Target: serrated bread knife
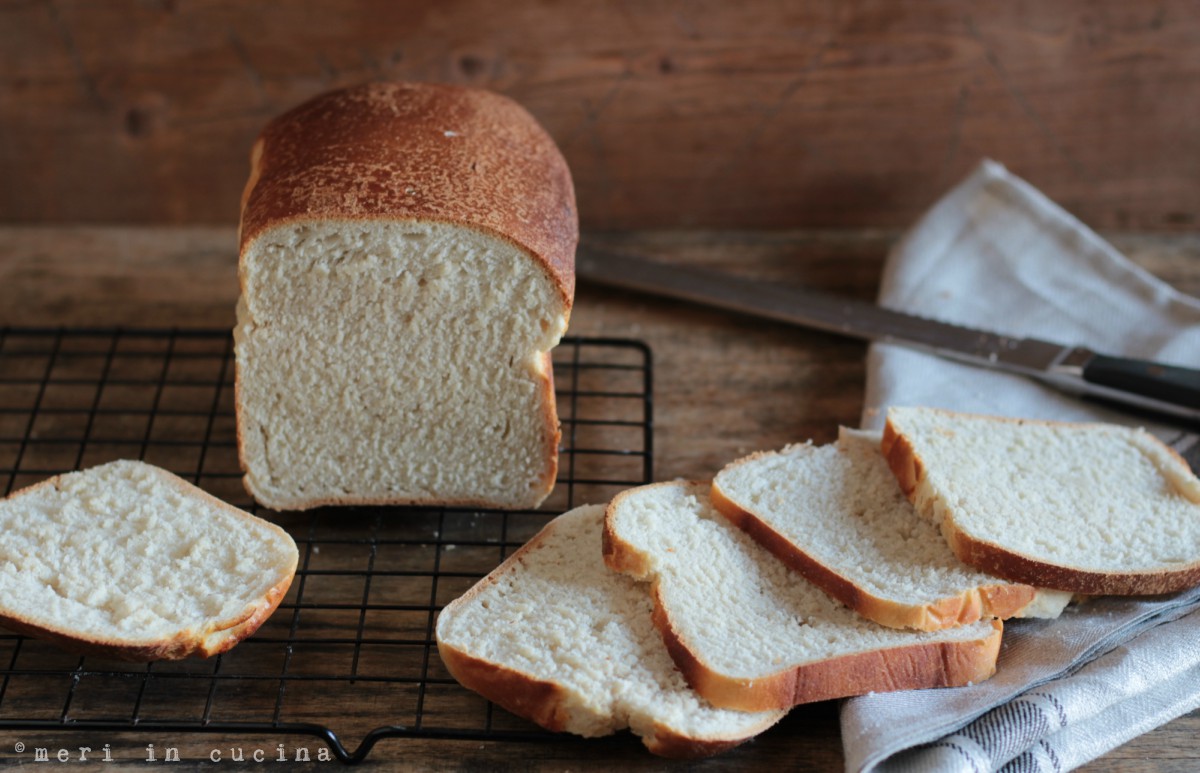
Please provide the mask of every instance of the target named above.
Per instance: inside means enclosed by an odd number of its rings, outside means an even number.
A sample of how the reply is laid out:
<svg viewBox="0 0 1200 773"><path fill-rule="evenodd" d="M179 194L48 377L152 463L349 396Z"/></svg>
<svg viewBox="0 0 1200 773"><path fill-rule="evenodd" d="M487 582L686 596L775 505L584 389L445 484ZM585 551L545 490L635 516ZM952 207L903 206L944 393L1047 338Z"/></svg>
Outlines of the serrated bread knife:
<svg viewBox="0 0 1200 773"><path fill-rule="evenodd" d="M1084 394L1188 420L1200 420L1200 370L1096 353L1090 349L1031 338L1012 337L894 311L865 302L678 265L666 265L630 255L581 245L576 256L576 276L603 284L677 298L855 338L891 343L926 351L953 360L1023 374L1072 393Z"/></svg>

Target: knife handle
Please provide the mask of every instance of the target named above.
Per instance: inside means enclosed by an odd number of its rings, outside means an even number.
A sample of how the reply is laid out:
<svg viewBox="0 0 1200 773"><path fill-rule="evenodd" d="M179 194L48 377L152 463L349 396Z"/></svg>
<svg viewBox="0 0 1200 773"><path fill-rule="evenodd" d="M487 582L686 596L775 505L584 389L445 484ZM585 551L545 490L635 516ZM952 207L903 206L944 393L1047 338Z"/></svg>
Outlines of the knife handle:
<svg viewBox="0 0 1200 773"><path fill-rule="evenodd" d="M1084 380L1094 384L1140 395L1149 398L1193 409L1200 409L1200 370L1186 368L1130 358L1123 358L1097 354L1084 365L1081 374Z"/></svg>

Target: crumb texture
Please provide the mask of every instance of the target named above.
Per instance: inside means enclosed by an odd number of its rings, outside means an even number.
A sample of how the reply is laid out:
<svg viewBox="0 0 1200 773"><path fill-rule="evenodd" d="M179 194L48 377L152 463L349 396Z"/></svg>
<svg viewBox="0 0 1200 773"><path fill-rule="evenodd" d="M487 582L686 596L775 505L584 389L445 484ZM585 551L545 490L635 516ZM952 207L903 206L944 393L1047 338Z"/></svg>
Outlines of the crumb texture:
<svg viewBox="0 0 1200 773"><path fill-rule="evenodd" d="M691 690L672 662L651 619L652 606L646 592L629 578L607 570L602 558L603 506L584 506L559 517L520 554L442 612L437 623L438 644L538 680L560 686L568 719L565 730L588 736L607 734L628 726L644 738L663 731L702 743L716 739L737 740L756 734L781 716L778 712L750 713L715 709ZM504 703L505 696L487 696ZM466 687L474 686L466 674Z"/></svg>
<svg viewBox="0 0 1200 773"><path fill-rule="evenodd" d="M981 622L937 632L906 631L883 627L856 614L798 575L719 514L708 499L709 484L679 482L641 487L621 494L609 509L608 526L610 535L649 560L658 593L672 625L692 655L710 671L726 677L745 680L763 679L804 666L870 652L921 645L979 641L992 636L991 622ZM887 689L889 674L880 674L879 689Z"/></svg>
<svg viewBox="0 0 1200 773"><path fill-rule="evenodd" d="M435 501L534 506L548 493L556 466L557 426L547 357L566 327L566 312L553 282L521 249L493 237L438 223L342 223L283 225L260 238L242 258L244 293L236 336L241 431L248 486L264 504L283 508L338 501Z"/></svg>
<svg viewBox="0 0 1200 773"><path fill-rule="evenodd" d="M1032 597L1033 589L996 578L972 568L958 560L935 525L919 516L898 485L879 449L879 434L842 430L838 443L819 447L808 444L790 446L779 452L757 454L729 465L715 477L714 486L724 498L784 540L788 550L801 554L863 593L892 606L930 609L948 604L963 614L973 612L975 620L997 613L986 602L991 590L1009 586L1026 601L1003 611L1004 618L1019 612ZM946 623L962 622L954 617Z"/></svg>
<svg viewBox="0 0 1200 773"><path fill-rule="evenodd" d="M887 416L891 429L910 446L925 475L917 491L917 509L936 522L947 519L968 536L1042 563L1100 572L1148 573L1191 566L1200 561L1200 484L1182 461L1150 434L1140 429L1100 424L1072 424L1004 419L917 408L892 408Z"/></svg>
<svg viewBox="0 0 1200 773"><path fill-rule="evenodd" d="M120 461L59 477L17 493L0 503L0 601L4 615L73 637L133 647L176 639L199 639L237 624L261 608L273 588L282 593L296 568L297 552L294 543L280 528L212 499L173 475L142 462Z"/></svg>

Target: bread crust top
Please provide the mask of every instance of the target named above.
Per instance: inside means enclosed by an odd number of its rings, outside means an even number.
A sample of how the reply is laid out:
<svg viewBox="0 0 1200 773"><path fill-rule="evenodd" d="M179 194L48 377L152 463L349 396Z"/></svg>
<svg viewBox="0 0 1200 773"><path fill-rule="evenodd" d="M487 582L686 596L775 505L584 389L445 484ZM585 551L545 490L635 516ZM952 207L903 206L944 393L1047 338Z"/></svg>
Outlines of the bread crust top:
<svg viewBox="0 0 1200 773"><path fill-rule="evenodd" d="M269 228L305 220L404 220L444 222L482 230L530 252L544 267L562 294L566 310L571 308L574 290L574 254L578 239L578 220L573 185L567 164L551 137L522 106L496 93L451 85L379 82L322 94L275 118L264 128L251 154L251 174L243 192L239 243L241 253Z"/></svg>

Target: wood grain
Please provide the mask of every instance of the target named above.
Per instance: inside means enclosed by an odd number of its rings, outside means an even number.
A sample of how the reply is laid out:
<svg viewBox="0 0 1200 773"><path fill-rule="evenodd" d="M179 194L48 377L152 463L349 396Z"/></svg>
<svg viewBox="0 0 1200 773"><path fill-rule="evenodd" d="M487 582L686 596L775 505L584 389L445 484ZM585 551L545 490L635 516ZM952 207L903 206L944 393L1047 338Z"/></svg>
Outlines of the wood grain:
<svg viewBox="0 0 1200 773"><path fill-rule="evenodd" d="M1200 16L1187 1L1070 0L1054 3L935 0L918 3L677 0L607 3L512 0L499 8L487 0L311 0L301 3L233 2L229 0L7 0L0 4L0 170L0 222L187 223L234 224L251 141L268 118L323 90L377 78L449 81L496 89L526 104L561 145L575 176L584 226L592 230L667 227L738 228L903 227L984 155L1002 161L1096 228L1182 230L1196 228L1200 201Z"/></svg>
<svg viewBox="0 0 1200 773"><path fill-rule="evenodd" d="M739 454L807 438L831 441L838 423L856 423L862 400L864 346L835 336L769 324L727 313L580 285L572 334L639 338L649 343L655 358L656 478L708 476ZM0 325L232 326L236 287L233 228L90 228L0 227ZM897 233L889 231L841 232L652 232L591 235L587 238L670 261L694 264L866 298L874 296L882 262ZM664 763L647 755L634 738L626 735L592 742L568 738L548 745L422 740L384 740L376 747L363 769L411 769L562 770L659 770ZM798 707L785 721L748 745L688 769L719 771L774 769L804 771L840 770L843 764L835 703ZM178 746L183 763L172 763L173 770L199 769L213 749L262 748L272 755L278 745L318 747L316 741L203 734L157 738L140 734L5 733L0 742L0 761L15 761L14 742L50 748L111 745L118 760L113 769L143 769L147 743ZM1200 712L1194 712L1136 738L1083 768L1091 773L1192 771L1200 767ZM1109 234L1110 240L1139 264L1187 292L1200 295L1200 237ZM353 719L379 707L349 705L322 708Z"/></svg>

